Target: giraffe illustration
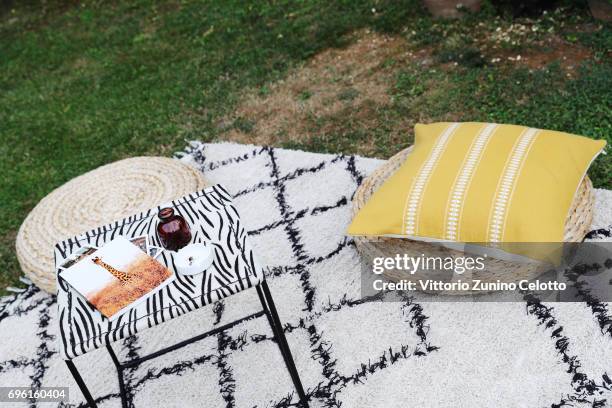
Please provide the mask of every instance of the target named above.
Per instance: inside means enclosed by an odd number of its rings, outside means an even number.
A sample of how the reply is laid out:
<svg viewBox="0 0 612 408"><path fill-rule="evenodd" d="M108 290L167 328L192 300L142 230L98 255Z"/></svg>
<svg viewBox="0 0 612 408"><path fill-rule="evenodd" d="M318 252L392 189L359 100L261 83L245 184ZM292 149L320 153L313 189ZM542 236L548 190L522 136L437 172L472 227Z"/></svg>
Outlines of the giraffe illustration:
<svg viewBox="0 0 612 408"><path fill-rule="evenodd" d="M104 268L105 269L124 284L130 283L132 277L126 273L118 270L110 265L101 260L99 257L94 257L92 260L94 263Z"/></svg>

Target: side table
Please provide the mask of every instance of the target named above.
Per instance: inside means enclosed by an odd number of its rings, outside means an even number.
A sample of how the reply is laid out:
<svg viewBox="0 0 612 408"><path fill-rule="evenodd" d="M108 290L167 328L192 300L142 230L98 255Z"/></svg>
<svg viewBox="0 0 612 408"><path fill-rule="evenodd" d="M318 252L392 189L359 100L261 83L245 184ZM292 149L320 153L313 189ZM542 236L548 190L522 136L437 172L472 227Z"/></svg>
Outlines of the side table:
<svg viewBox="0 0 612 408"><path fill-rule="evenodd" d="M94 229L56 244L55 253L58 311L61 340L60 348L62 356L90 407L96 407L96 403L73 362L76 357L98 348L106 348L117 370L122 406L127 408L128 404L123 375L123 370L228 329L247 320L266 316L302 405L308 407L308 402L278 315L271 293L265 280L263 271L256 261L245 230L229 193L219 184L151 209ZM59 277L59 266L83 245L100 247L120 235L130 238L147 235L151 244L161 246L156 234L157 214L160 208L171 206L189 222L192 233L192 242L204 241L213 246L215 257L212 266L199 275L183 276L177 273L174 281L112 322L105 318L65 281ZM211 303L250 288L256 288L262 308L235 321L141 357L120 363L110 344L123 338L137 334L144 329L155 326ZM173 252L163 251L158 260L175 271Z"/></svg>

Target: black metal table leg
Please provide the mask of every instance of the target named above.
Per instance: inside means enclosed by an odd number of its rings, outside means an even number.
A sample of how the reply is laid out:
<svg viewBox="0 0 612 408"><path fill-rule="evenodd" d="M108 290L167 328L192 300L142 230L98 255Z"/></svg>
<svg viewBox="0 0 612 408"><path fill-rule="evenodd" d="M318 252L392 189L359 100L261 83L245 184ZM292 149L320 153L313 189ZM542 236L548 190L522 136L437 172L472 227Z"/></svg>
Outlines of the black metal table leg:
<svg viewBox="0 0 612 408"><path fill-rule="evenodd" d="M71 360L65 360L66 364L67 364L68 368L80 389L86 400L90 408L98 408L92 396L80 375L74 364Z"/></svg>
<svg viewBox="0 0 612 408"><path fill-rule="evenodd" d="M120 393L122 404L122 408L128 408L127 395L125 388L123 373L123 367L119 361L111 346L107 343L106 347L117 370L119 385Z"/></svg>
<svg viewBox="0 0 612 408"><path fill-rule="evenodd" d="M296 367L280 321L272 296L265 280L261 284L256 287L259 297L272 329L273 333L276 338L282 355L294 385L297 391L300 401L304 407L308 407L308 402Z"/></svg>
<svg viewBox="0 0 612 408"><path fill-rule="evenodd" d="M249 315L203 334L194 337L132 361L121 363L110 345L106 345L107 350L117 370L122 407L127 408L130 406L124 380L123 371L127 368L135 366L143 362L158 356L185 346L213 334L223 331L240 323L260 316L265 314L273 332L295 388L296 388L300 401L301 406L308 408L308 401L306 396L286 338L284 333L280 319L271 294L266 282L264 281L256 287L263 310ZM90 408L97 408L97 405L79 373L76 368L72 360L64 360L86 400Z"/></svg>

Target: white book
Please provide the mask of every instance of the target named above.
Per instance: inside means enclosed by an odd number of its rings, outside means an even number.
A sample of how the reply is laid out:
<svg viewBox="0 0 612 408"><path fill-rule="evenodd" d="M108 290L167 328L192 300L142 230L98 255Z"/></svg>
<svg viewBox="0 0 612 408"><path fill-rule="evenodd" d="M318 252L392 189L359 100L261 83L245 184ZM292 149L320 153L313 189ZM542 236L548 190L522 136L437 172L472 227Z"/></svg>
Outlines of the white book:
<svg viewBox="0 0 612 408"><path fill-rule="evenodd" d="M103 315L111 321L115 319L149 297L174 280L175 276L174 272L158 261L150 256L123 236L119 236L98 249L86 250L87 255L82 257L60 272L60 276L75 289L93 306Z"/></svg>

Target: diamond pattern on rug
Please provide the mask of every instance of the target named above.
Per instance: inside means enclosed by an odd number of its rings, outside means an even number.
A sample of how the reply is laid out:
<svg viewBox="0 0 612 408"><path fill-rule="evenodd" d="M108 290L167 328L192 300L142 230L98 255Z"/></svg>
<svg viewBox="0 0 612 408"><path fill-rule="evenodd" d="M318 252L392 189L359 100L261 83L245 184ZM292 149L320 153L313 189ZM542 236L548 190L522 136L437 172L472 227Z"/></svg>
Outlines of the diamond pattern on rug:
<svg viewBox="0 0 612 408"><path fill-rule="evenodd" d="M232 193L268 279L297 366L312 407L375 407L434 406L453 407L580 406L603 407L612 402L612 317L607 305L592 298L588 307L583 304L548 305L529 300L521 304L416 303L407 296L394 303L381 303L380 295L360 300L360 262L352 241L344 235L350 219L351 198L364 177L382 163L378 160L342 155L324 155L264 147L229 144L204 144L193 142L181 158L199 167L210 181L223 184ZM126 371L126 384L130 397L130 406L283 407L296 406L297 397L268 324L263 316ZM24 293L0 299L0 385L27 386L70 386L71 406L84 406L84 400L57 352L56 300L30 285ZM139 356L241 317L259 302L254 291L247 291L112 345L123 360ZM114 366L103 349L75 359L100 407L121 406ZM592 239L610 238L612 194L598 190ZM34 400L25 405L39 406Z"/></svg>

